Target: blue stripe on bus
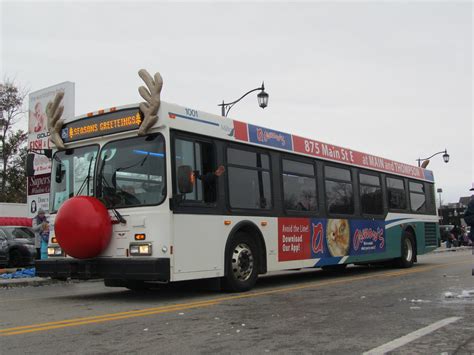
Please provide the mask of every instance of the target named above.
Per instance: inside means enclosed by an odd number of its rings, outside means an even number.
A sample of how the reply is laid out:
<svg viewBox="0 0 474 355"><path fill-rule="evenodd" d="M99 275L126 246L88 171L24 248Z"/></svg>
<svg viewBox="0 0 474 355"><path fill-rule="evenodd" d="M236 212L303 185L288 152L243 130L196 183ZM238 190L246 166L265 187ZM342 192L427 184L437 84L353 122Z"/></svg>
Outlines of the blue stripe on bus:
<svg viewBox="0 0 474 355"><path fill-rule="evenodd" d="M387 220L385 221L385 225L391 224L395 222L411 219L414 219L412 218L399 218L397 219Z"/></svg>
<svg viewBox="0 0 474 355"><path fill-rule="evenodd" d="M333 265L338 264L342 257L324 257L326 258L321 258L315 265L315 267L319 267L329 265Z"/></svg>
<svg viewBox="0 0 474 355"><path fill-rule="evenodd" d="M202 123L203 123L215 126L219 126L219 124L214 122L204 120L193 117L182 115L170 112L168 113L171 115L175 115L173 116L185 119L195 121Z"/></svg>

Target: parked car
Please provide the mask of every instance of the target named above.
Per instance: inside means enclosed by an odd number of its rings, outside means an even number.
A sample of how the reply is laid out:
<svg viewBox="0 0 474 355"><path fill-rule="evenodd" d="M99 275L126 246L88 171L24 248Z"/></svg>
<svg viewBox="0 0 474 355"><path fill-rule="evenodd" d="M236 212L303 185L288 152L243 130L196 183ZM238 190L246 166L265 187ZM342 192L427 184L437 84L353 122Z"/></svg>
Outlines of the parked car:
<svg viewBox="0 0 474 355"><path fill-rule="evenodd" d="M34 242L34 234L31 228L23 226L0 226L0 264L6 265L10 267L30 266L34 264L36 253Z"/></svg>
<svg viewBox="0 0 474 355"><path fill-rule="evenodd" d="M0 268L3 268L7 266L8 264L9 257L8 256L8 243L7 238L2 235L0 235Z"/></svg>

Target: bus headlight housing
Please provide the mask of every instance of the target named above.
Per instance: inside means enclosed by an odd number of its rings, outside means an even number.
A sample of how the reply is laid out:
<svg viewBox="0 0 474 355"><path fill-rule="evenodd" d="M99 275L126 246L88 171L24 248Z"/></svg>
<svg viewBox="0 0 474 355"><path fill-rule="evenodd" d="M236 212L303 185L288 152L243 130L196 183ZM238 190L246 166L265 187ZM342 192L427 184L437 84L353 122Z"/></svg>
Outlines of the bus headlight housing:
<svg viewBox="0 0 474 355"><path fill-rule="evenodd" d="M48 247L47 252L48 256L52 257L57 256L64 256L63 252L61 248L62 247L56 246L52 246L54 247Z"/></svg>
<svg viewBox="0 0 474 355"><path fill-rule="evenodd" d="M151 256L152 254L152 247L151 243L134 243L130 244L130 255L133 256Z"/></svg>

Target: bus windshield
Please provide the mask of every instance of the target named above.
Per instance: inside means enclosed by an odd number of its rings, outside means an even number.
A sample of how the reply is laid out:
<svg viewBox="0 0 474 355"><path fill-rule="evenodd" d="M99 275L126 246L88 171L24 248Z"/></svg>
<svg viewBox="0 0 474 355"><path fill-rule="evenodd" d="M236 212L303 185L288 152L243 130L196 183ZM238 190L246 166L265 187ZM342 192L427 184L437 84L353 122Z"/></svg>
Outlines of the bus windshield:
<svg viewBox="0 0 474 355"><path fill-rule="evenodd" d="M153 135L145 137L137 137L111 142L105 145L101 151L96 182L97 190L97 197L103 201L108 208L116 208L160 204L166 196L166 186L164 140L161 135Z"/></svg>
<svg viewBox="0 0 474 355"><path fill-rule="evenodd" d="M51 212L57 211L62 204L69 198L78 195L93 196L93 186L95 166L98 150L98 146L89 146L57 152L54 156L52 170L51 199Z"/></svg>

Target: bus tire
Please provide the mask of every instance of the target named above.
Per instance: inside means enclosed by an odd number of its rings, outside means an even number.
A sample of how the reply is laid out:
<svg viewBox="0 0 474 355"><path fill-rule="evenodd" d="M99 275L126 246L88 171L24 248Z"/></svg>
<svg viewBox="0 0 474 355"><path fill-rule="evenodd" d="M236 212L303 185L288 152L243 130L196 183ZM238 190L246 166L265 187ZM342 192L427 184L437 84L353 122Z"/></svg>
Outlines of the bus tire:
<svg viewBox="0 0 474 355"><path fill-rule="evenodd" d="M396 260L396 265L401 268L408 268L412 267L416 257L416 253L415 242L413 235L409 232L405 232L402 237L401 244L401 257Z"/></svg>
<svg viewBox="0 0 474 355"><path fill-rule="evenodd" d="M249 290L254 287L258 276L258 249L255 240L247 234L242 232L238 232L229 239L225 259L226 261L225 276L223 280L223 285L225 290L231 292L244 292Z"/></svg>
<svg viewBox="0 0 474 355"><path fill-rule="evenodd" d="M146 291L150 289L151 287L151 285L146 283L145 281L133 280L128 280L124 282L124 287L132 291L138 291L138 292L142 291Z"/></svg>

